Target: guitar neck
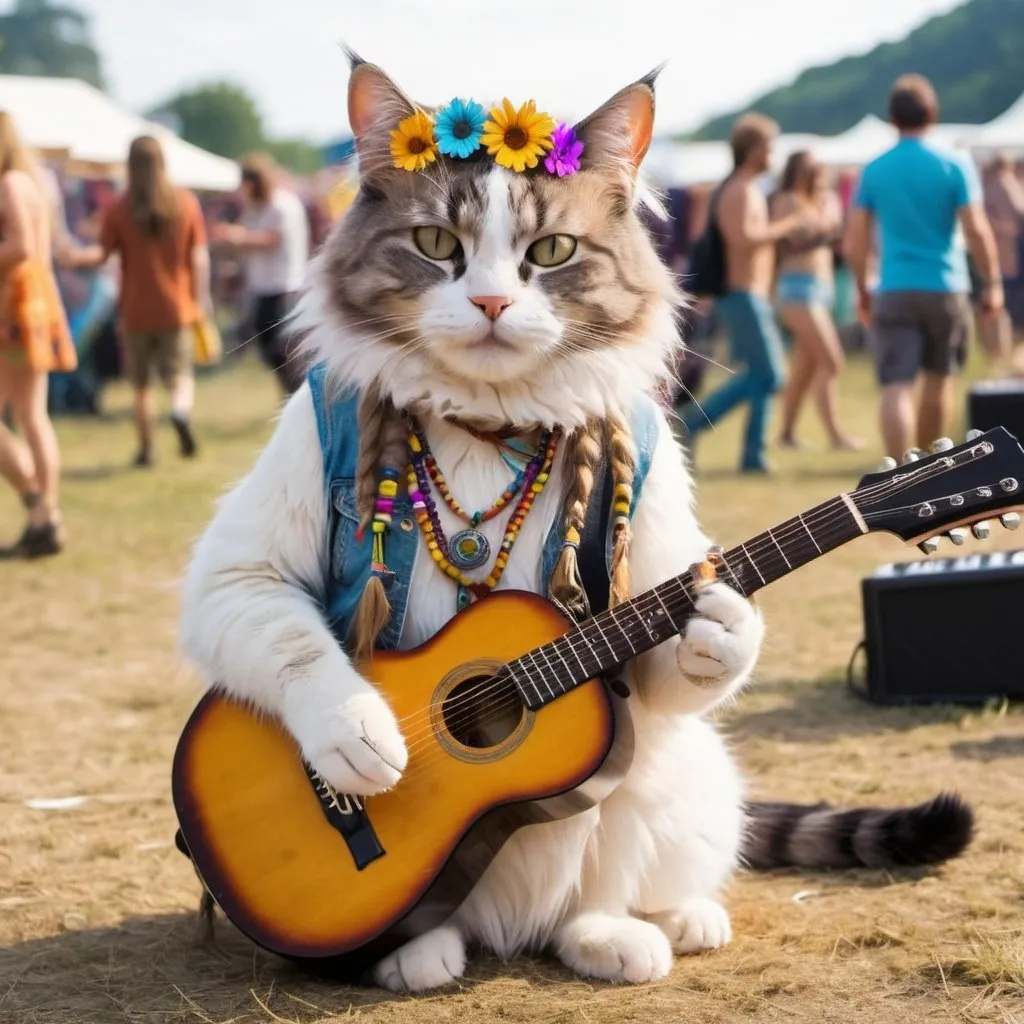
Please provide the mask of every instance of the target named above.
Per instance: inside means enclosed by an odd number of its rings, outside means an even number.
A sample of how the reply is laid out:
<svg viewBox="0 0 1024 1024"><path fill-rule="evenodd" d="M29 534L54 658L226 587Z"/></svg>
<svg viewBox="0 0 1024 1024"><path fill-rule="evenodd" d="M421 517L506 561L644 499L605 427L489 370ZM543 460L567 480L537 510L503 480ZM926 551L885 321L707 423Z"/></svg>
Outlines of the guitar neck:
<svg viewBox="0 0 1024 1024"><path fill-rule="evenodd" d="M527 708L537 710L594 677L606 674L679 634L695 607L694 575L688 571L577 626L557 640L529 652L506 666ZM778 579L866 532L864 522L850 496L840 495L741 544L722 555L718 579L748 597Z"/></svg>

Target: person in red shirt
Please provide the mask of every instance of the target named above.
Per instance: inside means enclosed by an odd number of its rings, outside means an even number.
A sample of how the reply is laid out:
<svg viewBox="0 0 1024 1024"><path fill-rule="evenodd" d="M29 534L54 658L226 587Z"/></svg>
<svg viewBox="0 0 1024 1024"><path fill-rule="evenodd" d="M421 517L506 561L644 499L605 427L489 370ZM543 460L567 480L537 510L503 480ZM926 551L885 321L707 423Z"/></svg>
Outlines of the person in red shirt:
<svg viewBox="0 0 1024 1024"><path fill-rule="evenodd" d="M105 213L99 245L77 260L80 265L98 265L117 252L121 262L120 319L125 341L128 374L134 388L139 447L135 466L152 466L155 411L151 383L154 371L171 393L171 422L177 433L182 457L193 457L198 447L189 420L194 397L193 358L196 326L210 307L210 264L204 222L199 202L193 193L170 185L162 150L157 139L145 135L133 141L128 155L128 189Z"/></svg>

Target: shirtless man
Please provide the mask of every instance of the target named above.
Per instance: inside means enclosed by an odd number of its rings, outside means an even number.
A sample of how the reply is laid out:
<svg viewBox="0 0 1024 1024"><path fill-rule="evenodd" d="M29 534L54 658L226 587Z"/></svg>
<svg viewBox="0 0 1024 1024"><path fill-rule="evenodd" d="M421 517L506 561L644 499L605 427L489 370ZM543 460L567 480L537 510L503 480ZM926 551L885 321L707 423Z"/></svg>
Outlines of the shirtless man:
<svg viewBox="0 0 1024 1024"><path fill-rule="evenodd" d="M763 473L769 471L763 454L772 396L786 383L783 347L769 297L773 282L776 244L781 240L809 235L820 229L815 213L801 209L770 223L767 201L759 181L770 168L772 143L779 130L774 121L756 113L742 116L733 127L730 139L735 169L719 191L711 212L724 243L727 290L716 305L730 336L733 363L741 369L684 417L684 426L691 436L712 425L738 405L748 402L750 409L740 466L742 472Z"/></svg>

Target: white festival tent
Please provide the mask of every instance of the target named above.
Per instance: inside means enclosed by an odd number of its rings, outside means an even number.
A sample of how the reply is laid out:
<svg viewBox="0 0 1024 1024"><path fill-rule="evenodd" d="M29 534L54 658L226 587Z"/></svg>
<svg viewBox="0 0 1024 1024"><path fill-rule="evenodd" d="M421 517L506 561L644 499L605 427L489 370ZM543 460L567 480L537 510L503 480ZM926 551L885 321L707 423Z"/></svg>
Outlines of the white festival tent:
<svg viewBox="0 0 1024 1024"><path fill-rule="evenodd" d="M978 129L970 141L971 149L989 156L999 151L1015 157L1024 156L1024 94L1022 94L1005 112Z"/></svg>
<svg viewBox="0 0 1024 1024"><path fill-rule="evenodd" d="M789 155L799 150L810 150L821 163L834 168L859 168L892 147L897 140L896 128L870 113L845 132L831 137L808 134L783 134L775 140L773 172L779 172ZM661 138L655 140L645 161L645 169L654 183L663 188L715 183L725 178L733 167L729 145L723 141L674 141ZM975 149L995 122L988 125L938 124L930 131L931 139L946 149ZM1024 97L1001 120L1016 110L1013 122L1007 121L1000 138L1015 139L1024 153Z"/></svg>
<svg viewBox="0 0 1024 1024"><path fill-rule="evenodd" d="M122 109L97 89L79 80L0 75L0 108L13 115L26 142L49 157L90 168L101 167L116 175L122 175L130 143L137 136L147 134L157 137L163 146L171 179L178 185L199 190L232 191L239 186L240 170L236 163L210 153L181 139L168 129Z"/></svg>

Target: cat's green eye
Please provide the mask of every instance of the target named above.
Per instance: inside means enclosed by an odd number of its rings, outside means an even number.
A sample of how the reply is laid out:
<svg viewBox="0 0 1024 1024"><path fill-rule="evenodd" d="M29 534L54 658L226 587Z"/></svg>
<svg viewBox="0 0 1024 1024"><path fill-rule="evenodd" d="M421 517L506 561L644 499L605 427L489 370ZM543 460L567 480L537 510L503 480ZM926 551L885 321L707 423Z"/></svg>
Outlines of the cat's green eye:
<svg viewBox="0 0 1024 1024"><path fill-rule="evenodd" d="M458 238L452 233L442 228L431 226L415 228L413 234L413 240L421 253L431 259L441 261L450 259L454 256L460 245Z"/></svg>
<svg viewBox="0 0 1024 1024"><path fill-rule="evenodd" d="M577 240L574 236L565 234L555 234L539 239L528 248L526 256L529 261L540 267L549 268L558 266L568 261L576 251Z"/></svg>

